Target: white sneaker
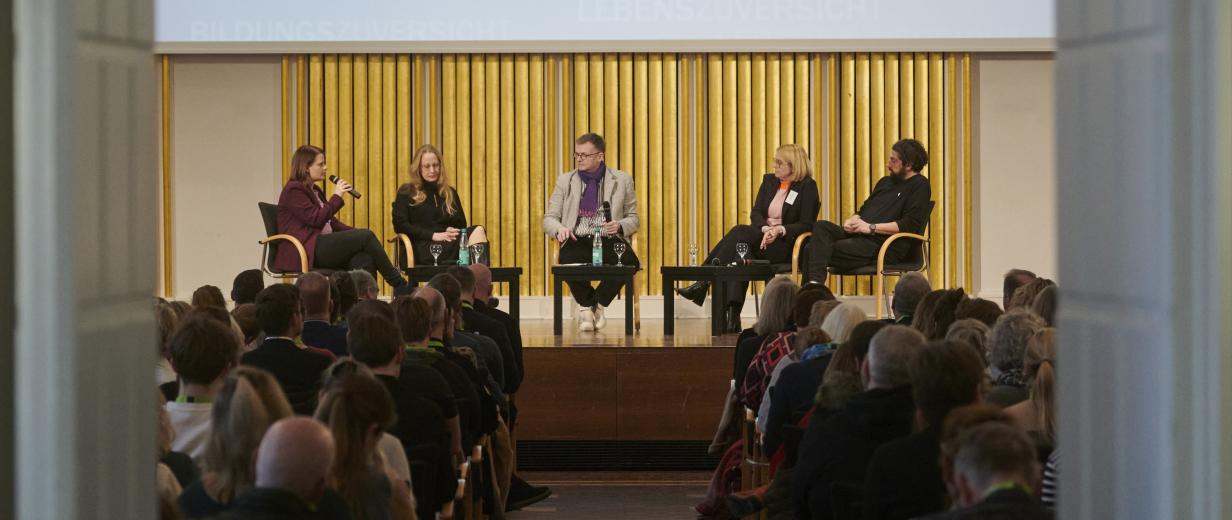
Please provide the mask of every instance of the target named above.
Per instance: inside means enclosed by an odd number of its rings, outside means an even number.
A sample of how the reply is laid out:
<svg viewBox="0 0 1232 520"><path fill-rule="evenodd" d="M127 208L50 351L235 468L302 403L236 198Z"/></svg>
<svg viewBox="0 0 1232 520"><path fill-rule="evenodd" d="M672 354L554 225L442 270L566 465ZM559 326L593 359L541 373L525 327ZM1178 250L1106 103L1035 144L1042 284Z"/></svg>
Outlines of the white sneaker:
<svg viewBox="0 0 1232 520"><path fill-rule="evenodd" d="M601 305L596 305L593 309L594 322L593 327L597 331L605 327L606 323L604 312L605 308Z"/></svg>
<svg viewBox="0 0 1232 520"><path fill-rule="evenodd" d="M595 317L594 313L590 307L579 307L577 318L579 322L578 325L580 331L586 332L595 330Z"/></svg>

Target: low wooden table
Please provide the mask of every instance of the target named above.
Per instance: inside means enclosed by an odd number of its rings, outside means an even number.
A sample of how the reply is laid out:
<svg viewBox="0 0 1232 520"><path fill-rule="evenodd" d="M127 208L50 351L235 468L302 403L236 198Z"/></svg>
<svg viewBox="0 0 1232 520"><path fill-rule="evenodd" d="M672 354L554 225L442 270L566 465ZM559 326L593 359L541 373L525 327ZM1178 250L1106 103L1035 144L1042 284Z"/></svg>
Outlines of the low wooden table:
<svg viewBox="0 0 1232 520"><path fill-rule="evenodd" d="M633 266L623 266L605 265L601 266L581 265L556 265L551 268L554 282L553 309L553 333L558 336L562 334L562 326L563 312L562 303L563 283L567 281L618 281L624 283L623 296L625 307L625 336L631 336L634 332L634 314L632 290L635 276L640 268Z"/></svg>
<svg viewBox="0 0 1232 520"><path fill-rule="evenodd" d="M515 320L520 320L520 276L524 270L520 267L490 267L493 283L508 283L509 313ZM454 265L446 265L430 266L418 266L402 269L403 273L407 276L408 282L413 284L425 283L437 274L445 273L447 269Z"/></svg>
<svg viewBox="0 0 1232 520"><path fill-rule="evenodd" d="M713 336L718 336L724 333L726 322L723 303L725 299L725 283L735 281L767 281L773 279L775 275L773 264L758 263L740 266L715 266L711 265L695 266L661 266L663 288L664 318L664 335L674 335L674 310L675 282L680 281L706 281L711 283L712 296L711 315L711 331Z"/></svg>

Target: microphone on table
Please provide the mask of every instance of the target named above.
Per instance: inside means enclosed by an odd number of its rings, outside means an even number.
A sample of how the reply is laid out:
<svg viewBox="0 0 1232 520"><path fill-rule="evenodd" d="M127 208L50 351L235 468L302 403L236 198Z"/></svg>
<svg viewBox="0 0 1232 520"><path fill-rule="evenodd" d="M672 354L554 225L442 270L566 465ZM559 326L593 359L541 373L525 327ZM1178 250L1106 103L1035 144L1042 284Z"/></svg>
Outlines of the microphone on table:
<svg viewBox="0 0 1232 520"><path fill-rule="evenodd" d="M361 198L363 196L359 192L353 188L347 192L353 197L357 199ZM330 175L329 179L332 183L337 184L341 179L336 175Z"/></svg>

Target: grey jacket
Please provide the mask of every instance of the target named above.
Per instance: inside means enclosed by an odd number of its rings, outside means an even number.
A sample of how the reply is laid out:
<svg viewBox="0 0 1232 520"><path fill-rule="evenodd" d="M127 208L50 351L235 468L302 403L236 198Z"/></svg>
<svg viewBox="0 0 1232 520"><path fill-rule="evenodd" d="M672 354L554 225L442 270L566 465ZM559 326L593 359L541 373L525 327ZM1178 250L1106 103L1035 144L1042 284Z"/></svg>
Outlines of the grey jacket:
<svg viewBox="0 0 1232 520"><path fill-rule="evenodd" d="M584 185L576 170L558 175L555 187L543 217L543 233L554 238L561 228L575 229L578 220L578 210ZM629 237L636 233L640 226L634 182L630 175L614 168L608 167L601 184L602 194L600 205L605 201L610 204L613 220L619 222L623 236Z"/></svg>

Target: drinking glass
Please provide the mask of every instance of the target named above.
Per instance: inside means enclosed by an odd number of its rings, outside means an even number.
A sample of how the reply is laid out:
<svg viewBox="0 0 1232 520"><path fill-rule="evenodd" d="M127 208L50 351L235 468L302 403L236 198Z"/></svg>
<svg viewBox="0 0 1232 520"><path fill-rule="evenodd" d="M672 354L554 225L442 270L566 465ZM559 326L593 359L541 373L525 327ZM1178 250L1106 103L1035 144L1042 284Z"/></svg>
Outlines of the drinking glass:
<svg viewBox="0 0 1232 520"><path fill-rule="evenodd" d="M690 265L697 265L698 246L695 244L691 244L688 249L690 261Z"/></svg>
<svg viewBox="0 0 1232 520"><path fill-rule="evenodd" d="M430 246L430 253L432 254L434 261L434 266L439 265L437 260L439 256L443 251L443 245L439 243L432 243Z"/></svg>
<svg viewBox="0 0 1232 520"><path fill-rule="evenodd" d="M623 241L617 240L613 245L613 249L618 259L618 263L615 265L619 267L623 266L622 261L622 257L626 250L626 245Z"/></svg>
<svg viewBox="0 0 1232 520"><path fill-rule="evenodd" d="M480 244L475 244L468 247L470 254L472 263L482 263L481 260L483 255L486 251L486 244L482 243L478 243Z"/></svg>
<svg viewBox="0 0 1232 520"><path fill-rule="evenodd" d="M740 258L740 262L743 266L745 258L749 251L749 245L746 243L738 243L736 247L736 251Z"/></svg>

